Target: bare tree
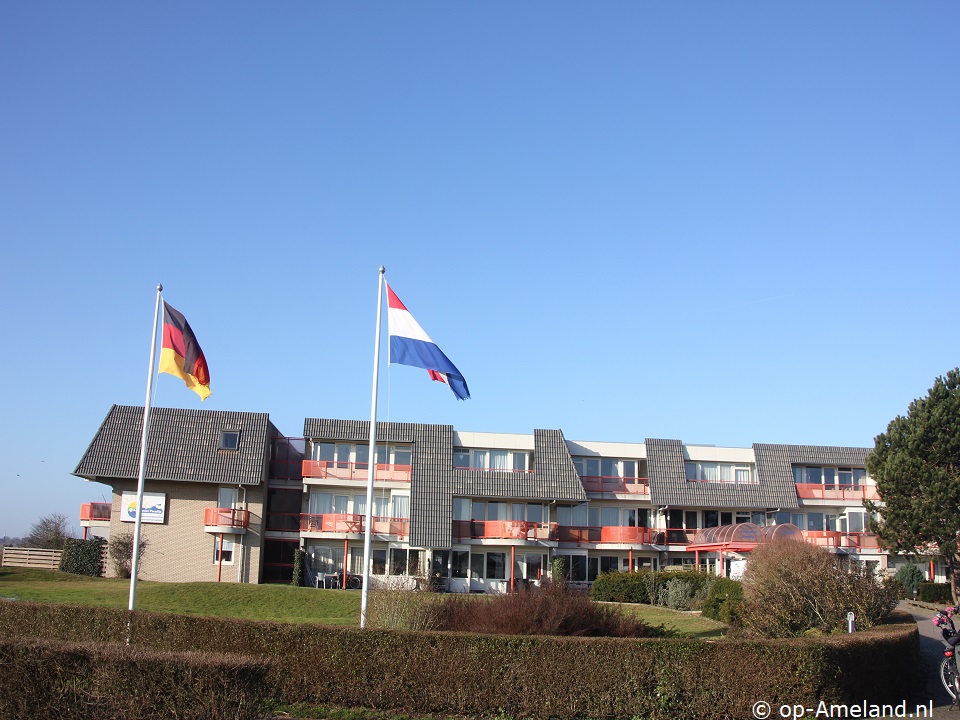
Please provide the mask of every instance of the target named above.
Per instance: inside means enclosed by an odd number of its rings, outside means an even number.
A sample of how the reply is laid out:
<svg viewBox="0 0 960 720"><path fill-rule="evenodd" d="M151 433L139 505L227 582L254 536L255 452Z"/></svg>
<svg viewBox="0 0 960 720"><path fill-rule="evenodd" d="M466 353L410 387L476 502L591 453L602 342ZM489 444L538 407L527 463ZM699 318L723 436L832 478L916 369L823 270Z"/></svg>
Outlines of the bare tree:
<svg viewBox="0 0 960 720"><path fill-rule="evenodd" d="M33 525L28 535L23 538L24 546L31 547L53 549L63 549L66 539L74 537L72 529L68 525L68 519L63 513L53 513L42 517Z"/></svg>

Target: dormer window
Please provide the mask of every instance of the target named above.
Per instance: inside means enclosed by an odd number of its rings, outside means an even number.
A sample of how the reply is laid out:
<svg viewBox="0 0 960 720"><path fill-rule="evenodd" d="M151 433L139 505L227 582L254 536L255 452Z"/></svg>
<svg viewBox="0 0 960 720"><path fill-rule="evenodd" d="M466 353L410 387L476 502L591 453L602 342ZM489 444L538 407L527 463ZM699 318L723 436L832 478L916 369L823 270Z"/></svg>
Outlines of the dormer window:
<svg viewBox="0 0 960 720"><path fill-rule="evenodd" d="M231 430L229 431L223 431L221 434L219 449L224 450L239 450L240 432Z"/></svg>

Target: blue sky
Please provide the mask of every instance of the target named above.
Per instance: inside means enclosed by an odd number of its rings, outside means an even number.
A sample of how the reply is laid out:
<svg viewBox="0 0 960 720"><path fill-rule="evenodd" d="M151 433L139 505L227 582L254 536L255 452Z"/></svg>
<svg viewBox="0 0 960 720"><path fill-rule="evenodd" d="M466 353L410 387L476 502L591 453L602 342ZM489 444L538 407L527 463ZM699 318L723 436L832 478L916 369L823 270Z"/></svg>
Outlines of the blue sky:
<svg viewBox="0 0 960 720"><path fill-rule="evenodd" d="M209 360L213 393L202 408L268 412L283 434L299 436L304 417L369 418L378 265L401 299L466 377L474 398L462 403L422 371L394 365L381 379L380 419L448 423L461 430L531 433L535 428L561 428L568 439L642 442L646 436L741 447L756 442L866 445L960 359L956 288L960 183L960 96L957 92L959 6L954 2L880 3L533 2L518 3L378 2L0 3L0 297L7 320L2 392L0 536L24 534L42 514L62 511L78 526L79 503L109 498L109 489L70 475L111 405L144 403L156 283L191 323ZM155 405L201 407L179 380L163 374L156 382Z"/></svg>

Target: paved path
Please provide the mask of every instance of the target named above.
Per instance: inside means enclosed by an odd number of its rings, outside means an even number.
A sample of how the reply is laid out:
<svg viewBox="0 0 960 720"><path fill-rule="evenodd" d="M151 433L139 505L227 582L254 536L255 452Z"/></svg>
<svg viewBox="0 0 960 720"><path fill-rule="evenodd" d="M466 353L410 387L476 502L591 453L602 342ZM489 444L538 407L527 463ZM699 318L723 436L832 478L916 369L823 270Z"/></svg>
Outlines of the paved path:
<svg viewBox="0 0 960 720"><path fill-rule="evenodd" d="M942 641L940 632L931 622L936 611L910 603L901 603L900 608L911 614L918 625L920 633L920 643L921 669L924 682L922 700L934 699L934 717L938 720L960 720L960 711L956 708L951 709L951 701L939 678L939 669L943 654L944 645Z"/></svg>

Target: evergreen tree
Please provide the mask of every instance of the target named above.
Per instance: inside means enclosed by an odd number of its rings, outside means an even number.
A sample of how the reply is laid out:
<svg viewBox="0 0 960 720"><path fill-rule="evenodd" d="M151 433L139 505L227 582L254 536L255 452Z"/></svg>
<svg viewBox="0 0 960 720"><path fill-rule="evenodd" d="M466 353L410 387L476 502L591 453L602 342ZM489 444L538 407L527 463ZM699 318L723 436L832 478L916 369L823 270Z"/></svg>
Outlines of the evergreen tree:
<svg viewBox="0 0 960 720"><path fill-rule="evenodd" d="M870 521L872 528L887 548L908 555L940 555L956 600L960 581L960 556L958 552L958 534L960 530L960 368L948 372L946 377L938 377L926 396L911 402L906 416L899 416L890 422L886 432L875 437L875 449L866 460L867 472L875 480L883 505L868 501L864 504L869 511L879 513L879 520Z"/></svg>

